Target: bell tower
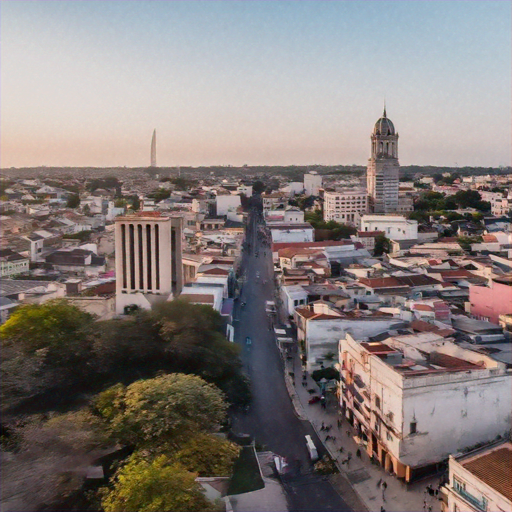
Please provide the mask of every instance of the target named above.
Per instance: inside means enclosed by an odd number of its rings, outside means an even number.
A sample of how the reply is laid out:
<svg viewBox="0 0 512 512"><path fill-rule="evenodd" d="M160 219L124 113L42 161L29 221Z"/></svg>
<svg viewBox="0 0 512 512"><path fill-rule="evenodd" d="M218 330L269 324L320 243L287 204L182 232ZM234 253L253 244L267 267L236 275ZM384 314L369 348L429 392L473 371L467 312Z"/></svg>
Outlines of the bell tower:
<svg viewBox="0 0 512 512"><path fill-rule="evenodd" d="M375 123L373 132L371 136L371 156L368 162L367 173L367 190L370 202L370 212L384 214L398 212L399 174L398 147L398 141L399 135L395 131L393 123L387 118L386 107L384 106L383 116Z"/></svg>

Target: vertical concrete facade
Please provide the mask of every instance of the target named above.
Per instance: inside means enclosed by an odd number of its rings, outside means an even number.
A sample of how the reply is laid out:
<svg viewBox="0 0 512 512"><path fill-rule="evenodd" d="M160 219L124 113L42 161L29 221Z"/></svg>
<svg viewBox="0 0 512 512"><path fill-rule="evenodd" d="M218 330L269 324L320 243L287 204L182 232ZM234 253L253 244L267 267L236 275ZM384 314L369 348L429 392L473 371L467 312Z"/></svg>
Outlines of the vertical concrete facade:
<svg viewBox="0 0 512 512"><path fill-rule="evenodd" d="M154 301L160 299L166 299L170 296L176 296L180 293L182 286L182 218L161 216L160 212L141 212L136 215L120 217L116 218L115 229L116 279L116 314L124 314L126 306L137 306L148 310Z"/></svg>

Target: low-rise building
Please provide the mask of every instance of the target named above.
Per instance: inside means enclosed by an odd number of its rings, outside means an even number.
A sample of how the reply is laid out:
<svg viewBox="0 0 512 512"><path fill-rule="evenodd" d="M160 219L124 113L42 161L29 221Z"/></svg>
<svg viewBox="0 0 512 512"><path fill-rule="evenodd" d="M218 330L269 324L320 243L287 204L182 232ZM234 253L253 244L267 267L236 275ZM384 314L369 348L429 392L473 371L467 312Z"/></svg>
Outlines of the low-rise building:
<svg viewBox="0 0 512 512"><path fill-rule="evenodd" d="M452 455L478 443L486 443L510 431L512 403L512 375L505 364L486 355L462 348L434 333L424 332L419 334L391 336L383 341L358 341L348 332L339 344L339 357L341 369L341 404L347 418L354 426L369 455L381 464L387 471L408 482L436 470L437 464Z"/></svg>
<svg viewBox="0 0 512 512"><path fill-rule="evenodd" d="M10 249L2 249L0 252L0 277L7 277L21 274L29 272L29 258L18 253Z"/></svg>
<svg viewBox="0 0 512 512"><path fill-rule="evenodd" d="M309 223L297 224L286 224L282 224L269 226L270 231L273 243L296 242L314 242L314 229Z"/></svg>
<svg viewBox="0 0 512 512"><path fill-rule="evenodd" d="M397 215L362 215L360 225L362 231L366 232L379 231L383 231L386 237L395 240L411 240L418 239L418 222L414 220L410 220L403 216Z"/></svg>
<svg viewBox="0 0 512 512"><path fill-rule="evenodd" d="M512 275L490 279L488 286L469 286L469 291L470 313L477 318L490 321L492 323L499 324L499 315L510 314L512 311Z"/></svg>
<svg viewBox="0 0 512 512"><path fill-rule="evenodd" d="M374 252L373 251L375 247L375 242L377 237L385 235L384 231L358 231L356 235L352 235L351 239L360 243L370 252Z"/></svg>
<svg viewBox="0 0 512 512"><path fill-rule="evenodd" d="M512 444L508 439L469 452L461 455L450 456L448 468L449 472L449 482L442 488L447 497L446 504L443 508L443 512L469 512L498 511L503 512L512 510Z"/></svg>
<svg viewBox="0 0 512 512"><path fill-rule="evenodd" d="M312 371L319 368L324 364L328 365L328 362L337 351L339 339L343 338L346 332L350 332L355 337L359 339L385 332L394 327L403 325L402 321L386 314L358 311L342 312L332 304L325 301L317 301L305 307L299 307L295 310L294 319L297 329L297 340L303 343L307 370Z"/></svg>

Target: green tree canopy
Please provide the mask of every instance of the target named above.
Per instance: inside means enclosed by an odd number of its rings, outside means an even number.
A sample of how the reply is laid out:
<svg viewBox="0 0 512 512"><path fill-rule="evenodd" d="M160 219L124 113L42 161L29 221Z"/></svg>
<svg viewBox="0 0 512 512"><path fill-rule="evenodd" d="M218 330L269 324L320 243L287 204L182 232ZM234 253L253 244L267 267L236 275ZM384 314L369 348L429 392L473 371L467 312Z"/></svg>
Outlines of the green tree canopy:
<svg viewBox="0 0 512 512"><path fill-rule="evenodd" d="M253 191L255 194L259 194L263 192L265 189L266 188L264 183L262 181L258 180L254 182L252 186L253 187Z"/></svg>
<svg viewBox="0 0 512 512"><path fill-rule="evenodd" d="M95 402L95 408L105 419L109 420L113 434L125 442L133 444L149 444L157 442L179 440L187 437L191 432L216 430L224 420L227 407L222 392L215 386L194 375L176 374L170 374L154 378L136 381L124 389L118 385L99 394Z"/></svg>
<svg viewBox="0 0 512 512"><path fill-rule="evenodd" d="M228 476L232 474L234 464L238 457L240 452L240 447L232 442L210 435L199 433L190 437L176 454L171 458L189 471L196 473L201 477Z"/></svg>
<svg viewBox="0 0 512 512"><path fill-rule="evenodd" d="M380 256L386 253L386 254L390 252L391 248L391 244L390 239L386 238L382 233L375 238L374 256Z"/></svg>
<svg viewBox="0 0 512 512"><path fill-rule="evenodd" d="M200 485L195 482L196 475L187 471L178 464L171 464L166 456L160 456L151 461L144 460L139 454L135 454L117 471L113 488L103 488L101 504L105 512L199 512L213 510L213 505L205 497L201 491Z"/></svg>
<svg viewBox="0 0 512 512"><path fill-rule="evenodd" d="M65 350L69 345L76 345L76 341L85 339L85 328L91 325L93 317L65 300L60 299L49 301L43 304L29 304L20 306L0 328L0 336L4 345L10 345L14 344L29 354L41 349L50 348L61 348Z"/></svg>
<svg viewBox="0 0 512 512"><path fill-rule="evenodd" d="M77 194L70 194L68 197L67 202L67 206L68 208L77 209L80 204L80 196Z"/></svg>

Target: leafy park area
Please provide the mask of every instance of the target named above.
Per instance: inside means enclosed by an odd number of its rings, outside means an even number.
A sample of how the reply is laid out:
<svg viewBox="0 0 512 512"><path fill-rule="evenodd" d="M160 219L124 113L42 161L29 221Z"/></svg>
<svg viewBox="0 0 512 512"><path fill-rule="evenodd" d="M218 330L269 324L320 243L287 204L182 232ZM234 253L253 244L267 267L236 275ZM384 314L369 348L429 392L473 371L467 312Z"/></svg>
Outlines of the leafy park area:
<svg viewBox="0 0 512 512"><path fill-rule="evenodd" d="M22 498L27 493L27 504L20 503L22 509L60 510L54 498L59 495L62 510L127 511L184 511L219 510L219 504L208 501L195 480L197 476L230 477L241 448L226 439L222 432L228 429L228 408L246 405L250 399L250 388L242 370L237 347L226 340L222 333L220 315L210 308L177 301L160 304L151 311L140 311L127 319L100 322L62 299L39 305L21 306L0 329L2 344L2 452L10 454L3 469L10 479L2 479L2 501ZM123 456L111 464L102 464L105 477L91 489L82 488L84 475L106 455L123 447ZM63 507L63 500L72 495L76 498Z"/></svg>

